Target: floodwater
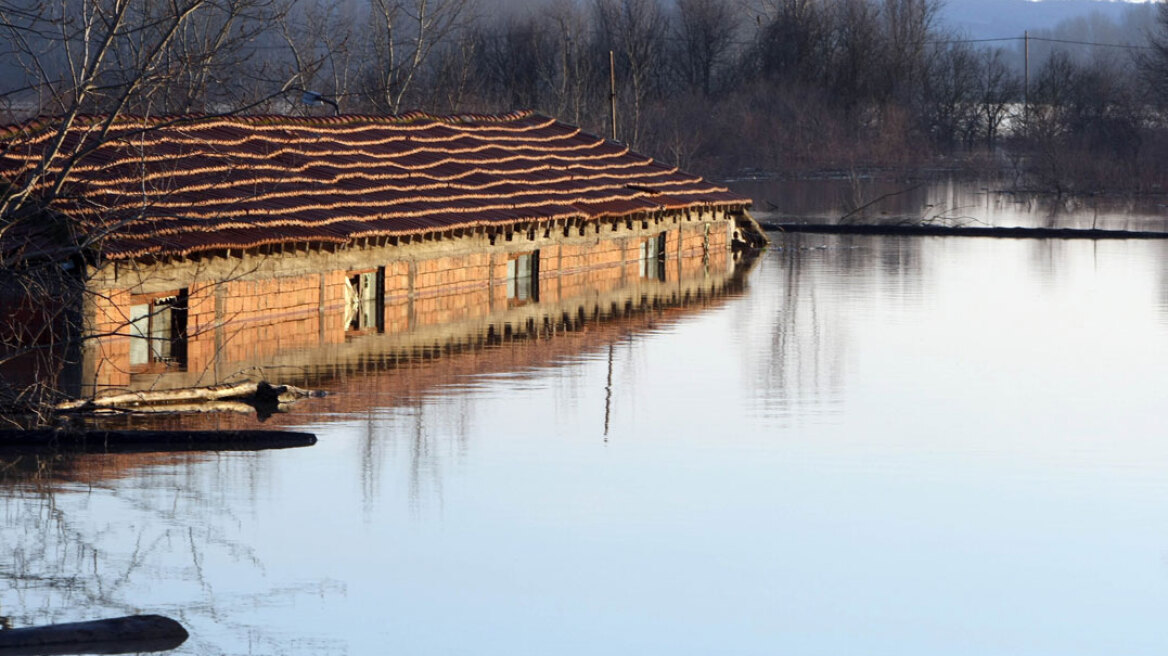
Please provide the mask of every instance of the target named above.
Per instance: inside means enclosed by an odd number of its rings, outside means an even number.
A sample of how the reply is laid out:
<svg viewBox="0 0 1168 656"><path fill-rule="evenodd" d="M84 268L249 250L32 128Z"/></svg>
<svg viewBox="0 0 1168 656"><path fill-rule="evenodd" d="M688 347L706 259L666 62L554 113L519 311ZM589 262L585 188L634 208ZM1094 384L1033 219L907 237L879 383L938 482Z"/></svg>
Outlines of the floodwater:
<svg viewBox="0 0 1168 656"><path fill-rule="evenodd" d="M193 635L177 654L1163 654L1168 648L1168 265L1168 242L1015 240L771 235L776 239L739 286L680 308L651 309L591 323L546 339L505 341L478 353L445 355L385 372L345 370L328 382L332 397L304 402L263 425L314 431L320 442L309 448L254 453L80 456L56 463L0 462L0 615L14 627L144 612L175 616ZM200 418L197 425L241 420Z"/></svg>
<svg viewBox="0 0 1168 656"><path fill-rule="evenodd" d="M755 216L780 221L833 223L840 220L856 223L928 223L950 226L1035 227L1050 228L1092 228L1118 230L1164 230L1168 211L1168 196L1125 197L1101 195L1087 196L1061 196L1014 190L1014 181L1008 178L971 183L954 179L891 179L887 176L840 175L807 180L742 180L733 184L736 191L753 197Z"/></svg>

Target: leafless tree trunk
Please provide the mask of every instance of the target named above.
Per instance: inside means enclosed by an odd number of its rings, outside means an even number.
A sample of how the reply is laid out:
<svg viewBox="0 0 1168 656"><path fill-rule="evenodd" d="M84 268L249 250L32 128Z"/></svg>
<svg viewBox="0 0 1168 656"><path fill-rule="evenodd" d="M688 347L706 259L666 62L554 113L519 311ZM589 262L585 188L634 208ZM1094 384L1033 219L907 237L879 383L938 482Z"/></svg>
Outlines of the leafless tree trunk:
<svg viewBox="0 0 1168 656"><path fill-rule="evenodd" d="M424 74L425 67L436 47L459 34L471 16L470 0L372 0L371 32L370 36L376 69L373 73L372 99L379 110L400 113L414 86Z"/></svg>
<svg viewBox="0 0 1168 656"><path fill-rule="evenodd" d="M630 106L632 115L624 120L625 129L624 140L635 148L639 141L642 124L642 112L648 97L654 90L654 83L660 79L665 39L668 27L662 7L657 0L596 0L595 11L599 51L613 50L618 54L621 76L627 85L627 102Z"/></svg>
<svg viewBox="0 0 1168 656"><path fill-rule="evenodd" d="M453 43L447 42L437 54L426 107L438 112L456 113L466 111L490 112L494 108L489 105L481 107L478 103L482 101L481 83L476 74L477 69L476 64L480 59L479 45L474 39L464 38Z"/></svg>
<svg viewBox="0 0 1168 656"><path fill-rule="evenodd" d="M1003 60L1004 54L1002 50L987 50L982 53L978 82L980 125L986 147L992 149L996 144L1001 127L1009 116L1010 106L1021 96L1021 81L1009 69Z"/></svg>
<svg viewBox="0 0 1168 656"><path fill-rule="evenodd" d="M758 32L755 56L758 70L762 77L776 83L809 82L823 79L828 53L828 18L826 12L816 0L774 0L757 8L756 20Z"/></svg>
<svg viewBox="0 0 1168 656"><path fill-rule="evenodd" d="M926 55L928 40L936 34L935 26L939 5L938 0L883 0L882 12L888 36L886 51L888 60L885 70L888 80L887 84L896 92L909 92L921 79L927 59Z"/></svg>
<svg viewBox="0 0 1168 656"><path fill-rule="evenodd" d="M1168 3L1158 2L1156 8L1156 25L1149 35L1149 51L1139 55L1137 60L1145 81L1154 92L1161 104L1168 104Z"/></svg>
<svg viewBox="0 0 1168 656"><path fill-rule="evenodd" d="M707 96L711 95L717 75L727 63L739 28L739 23L734 7L726 0L677 0L677 24L675 28L675 38L680 46L674 60L681 79L689 90L698 91Z"/></svg>
<svg viewBox="0 0 1168 656"><path fill-rule="evenodd" d="M967 141L976 126L977 99L974 92L979 74L978 59L972 49L963 44L938 45L930 56L930 65L925 74L921 91L923 97L921 103L925 127L936 142L951 146Z"/></svg>
<svg viewBox="0 0 1168 656"><path fill-rule="evenodd" d="M309 2L305 5L295 7L281 15L278 22L281 39L287 47L287 60L278 59L270 64L281 71L280 77L293 80L298 89L318 92L333 99L342 110L348 104L351 94L350 87L354 73L354 44L357 40L354 29L357 17L348 6Z"/></svg>
<svg viewBox="0 0 1168 656"><path fill-rule="evenodd" d="M559 71L554 111L555 115L568 117L576 126L588 122L587 118L592 116L600 93L593 93L591 87L597 77L598 64L587 56L588 32L590 28L587 16L573 0L556 0L545 9L545 20L557 36L559 53L558 61Z"/></svg>
<svg viewBox="0 0 1168 656"><path fill-rule="evenodd" d="M503 109L541 108L552 99L559 67L553 33L532 17L522 19L511 17L502 20L493 30L477 33L474 41L479 54L479 77L489 89L488 97L496 100Z"/></svg>
<svg viewBox="0 0 1168 656"><path fill-rule="evenodd" d="M29 309L34 320L23 324L11 314L0 318L8 324L0 328L0 361L30 357L38 361L36 381L16 394L31 408L60 391L63 366L79 351L82 341L98 336L87 333L81 308L93 300L85 285L88 263L99 256L104 236L117 228L117 218L81 230L52 207L66 192L76 163L107 141L112 127L127 113L151 114L209 107L224 113L241 108L231 102L236 89L224 73L246 49L244 43L260 29L259 14L246 13L273 7L267 0L55 0L51 2L0 0L0 41L23 76L7 89L11 93L37 98L36 111L56 115L39 121L27 136L41 140L24 168L10 173L0 192L0 285L7 309L26 302L17 298L60 300ZM8 136L3 148L19 153L24 136ZM33 253L30 247L43 242L52 245L53 252ZM64 349L62 356L43 355ZM82 114L98 115L83 121ZM30 335L28 326L40 326Z"/></svg>
<svg viewBox="0 0 1168 656"><path fill-rule="evenodd" d="M226 113L242 109L237 98L240 60L250 52L245 45L265 27L275 8L271 0L59 0L34 4L25 0L0 0L0 36L25 74L17 88L38 95L40 112L54 114L52 146L44 150L39 162L0 193L0 217L5 217L2 232L29 202L35 190L38 205L50 203L66 183L76 158L105 139L110 126L125 112L145 114L174 113L198 110ZM65 135L81 113L101 113L105 118L92 128L87 138L67 145ZM272 93L279 93L283 85L275 84Z"/></svg>

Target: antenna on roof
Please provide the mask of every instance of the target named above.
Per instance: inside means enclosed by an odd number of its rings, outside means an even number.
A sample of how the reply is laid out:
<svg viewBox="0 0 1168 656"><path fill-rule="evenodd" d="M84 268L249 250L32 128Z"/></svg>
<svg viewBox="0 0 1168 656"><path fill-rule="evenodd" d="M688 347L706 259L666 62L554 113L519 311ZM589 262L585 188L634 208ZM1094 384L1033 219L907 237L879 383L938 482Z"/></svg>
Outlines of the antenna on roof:
<svg viewBox="0 0 1168 656"><path fill-rule="evenodd" d="M306 105L313 106L323 103L331 105L334 109L335 115L340 115L339 104L332 99L317 92L305 90L300 101Z"/></svg>

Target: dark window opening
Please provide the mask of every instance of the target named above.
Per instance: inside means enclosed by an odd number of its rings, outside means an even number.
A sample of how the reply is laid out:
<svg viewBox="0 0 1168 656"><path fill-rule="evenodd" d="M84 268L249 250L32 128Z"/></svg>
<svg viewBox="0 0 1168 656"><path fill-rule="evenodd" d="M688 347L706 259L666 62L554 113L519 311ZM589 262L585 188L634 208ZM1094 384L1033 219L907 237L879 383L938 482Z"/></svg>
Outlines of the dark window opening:
<svg viewBox="0 0 1168 656"><path fill-rule="evenodd" d="M507 264L507 298L510 305L520 305L530 302L538 302L539 278L539 250L531 252L510 255Z"/></svg>
<svg viewBox="0 0 1168 656"><path fill-rule="evenodd" d="M383 266L373 270L349 273L346 286L346 312L344 320L347 331L358 333L383 333L385 329L385 319L384 302L385 270Z"/></svg>
<svg viewBox="0 0 1168 656"><path fill-rule="evenodd" d="M132 298L130 313L130 363L132 372L137 373L176 369L181 370L187 367L187 324L188 294L187 289L172 293L155 295L139 295Z"/></svg>
<svg viewBox="0 0 1168 656"><path fill-rule="evenodd" d="M640 276L645 279L658 280L665 280L666 232L661 233L641 243L640 248Z"/></svg>

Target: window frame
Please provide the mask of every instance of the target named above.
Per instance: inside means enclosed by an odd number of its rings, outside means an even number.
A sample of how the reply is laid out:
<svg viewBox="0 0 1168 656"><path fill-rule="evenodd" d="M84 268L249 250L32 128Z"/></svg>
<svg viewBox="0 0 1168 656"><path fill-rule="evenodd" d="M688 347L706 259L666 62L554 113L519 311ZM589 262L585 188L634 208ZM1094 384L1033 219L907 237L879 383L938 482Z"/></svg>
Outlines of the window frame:
<svg viewBox="0 0 1168 656"><path fill-rule="evenodd" d="M131 374L148 373L160 373L168 371L186 371L188 364L188 340L189 294L187 288L162 292L131 295L128 329L131 342L129 361ZM135 344L142 344L133 340L145 340L145 359L135 359ZM146 313L137 317L134 309L146 305ZM144 332L138 325L140 320L146 320ZM162 343L166 344L167 355L163 355ZM157 322L166 322L165 331Z"/></svg>
<svg viewBox="0 0 1168 656"><path fill-rule="evenodd" d="M642 279L664 281L666 277L666 255L667 233L663 231L642 241L639 246L639 274Z"/></svg>
<svg viewBox="0 0 1168 656"><path fill-rule="evenodd" d="M385 266L348 271L346 275L347 291L352 288L354 296L346 299L346 310L342 320L346 321L344 326L346 335L382 334L385 330ZM373 322L361 321L368 316L366 305L372 303ZM373 274L371 292L367 298L366 293L370 274ZM348 314L351 310L353 314L351 319Z"/></svg>
<svg viewBox="0 0 1168 656"><path fill-rule="evenodd" d="M539 270L540 250L533 250L508 253L507 260L506 291L508 306L513 307L539 302ZM524 275L519 275L520 262L527 258L529 262Z"/></svg>

